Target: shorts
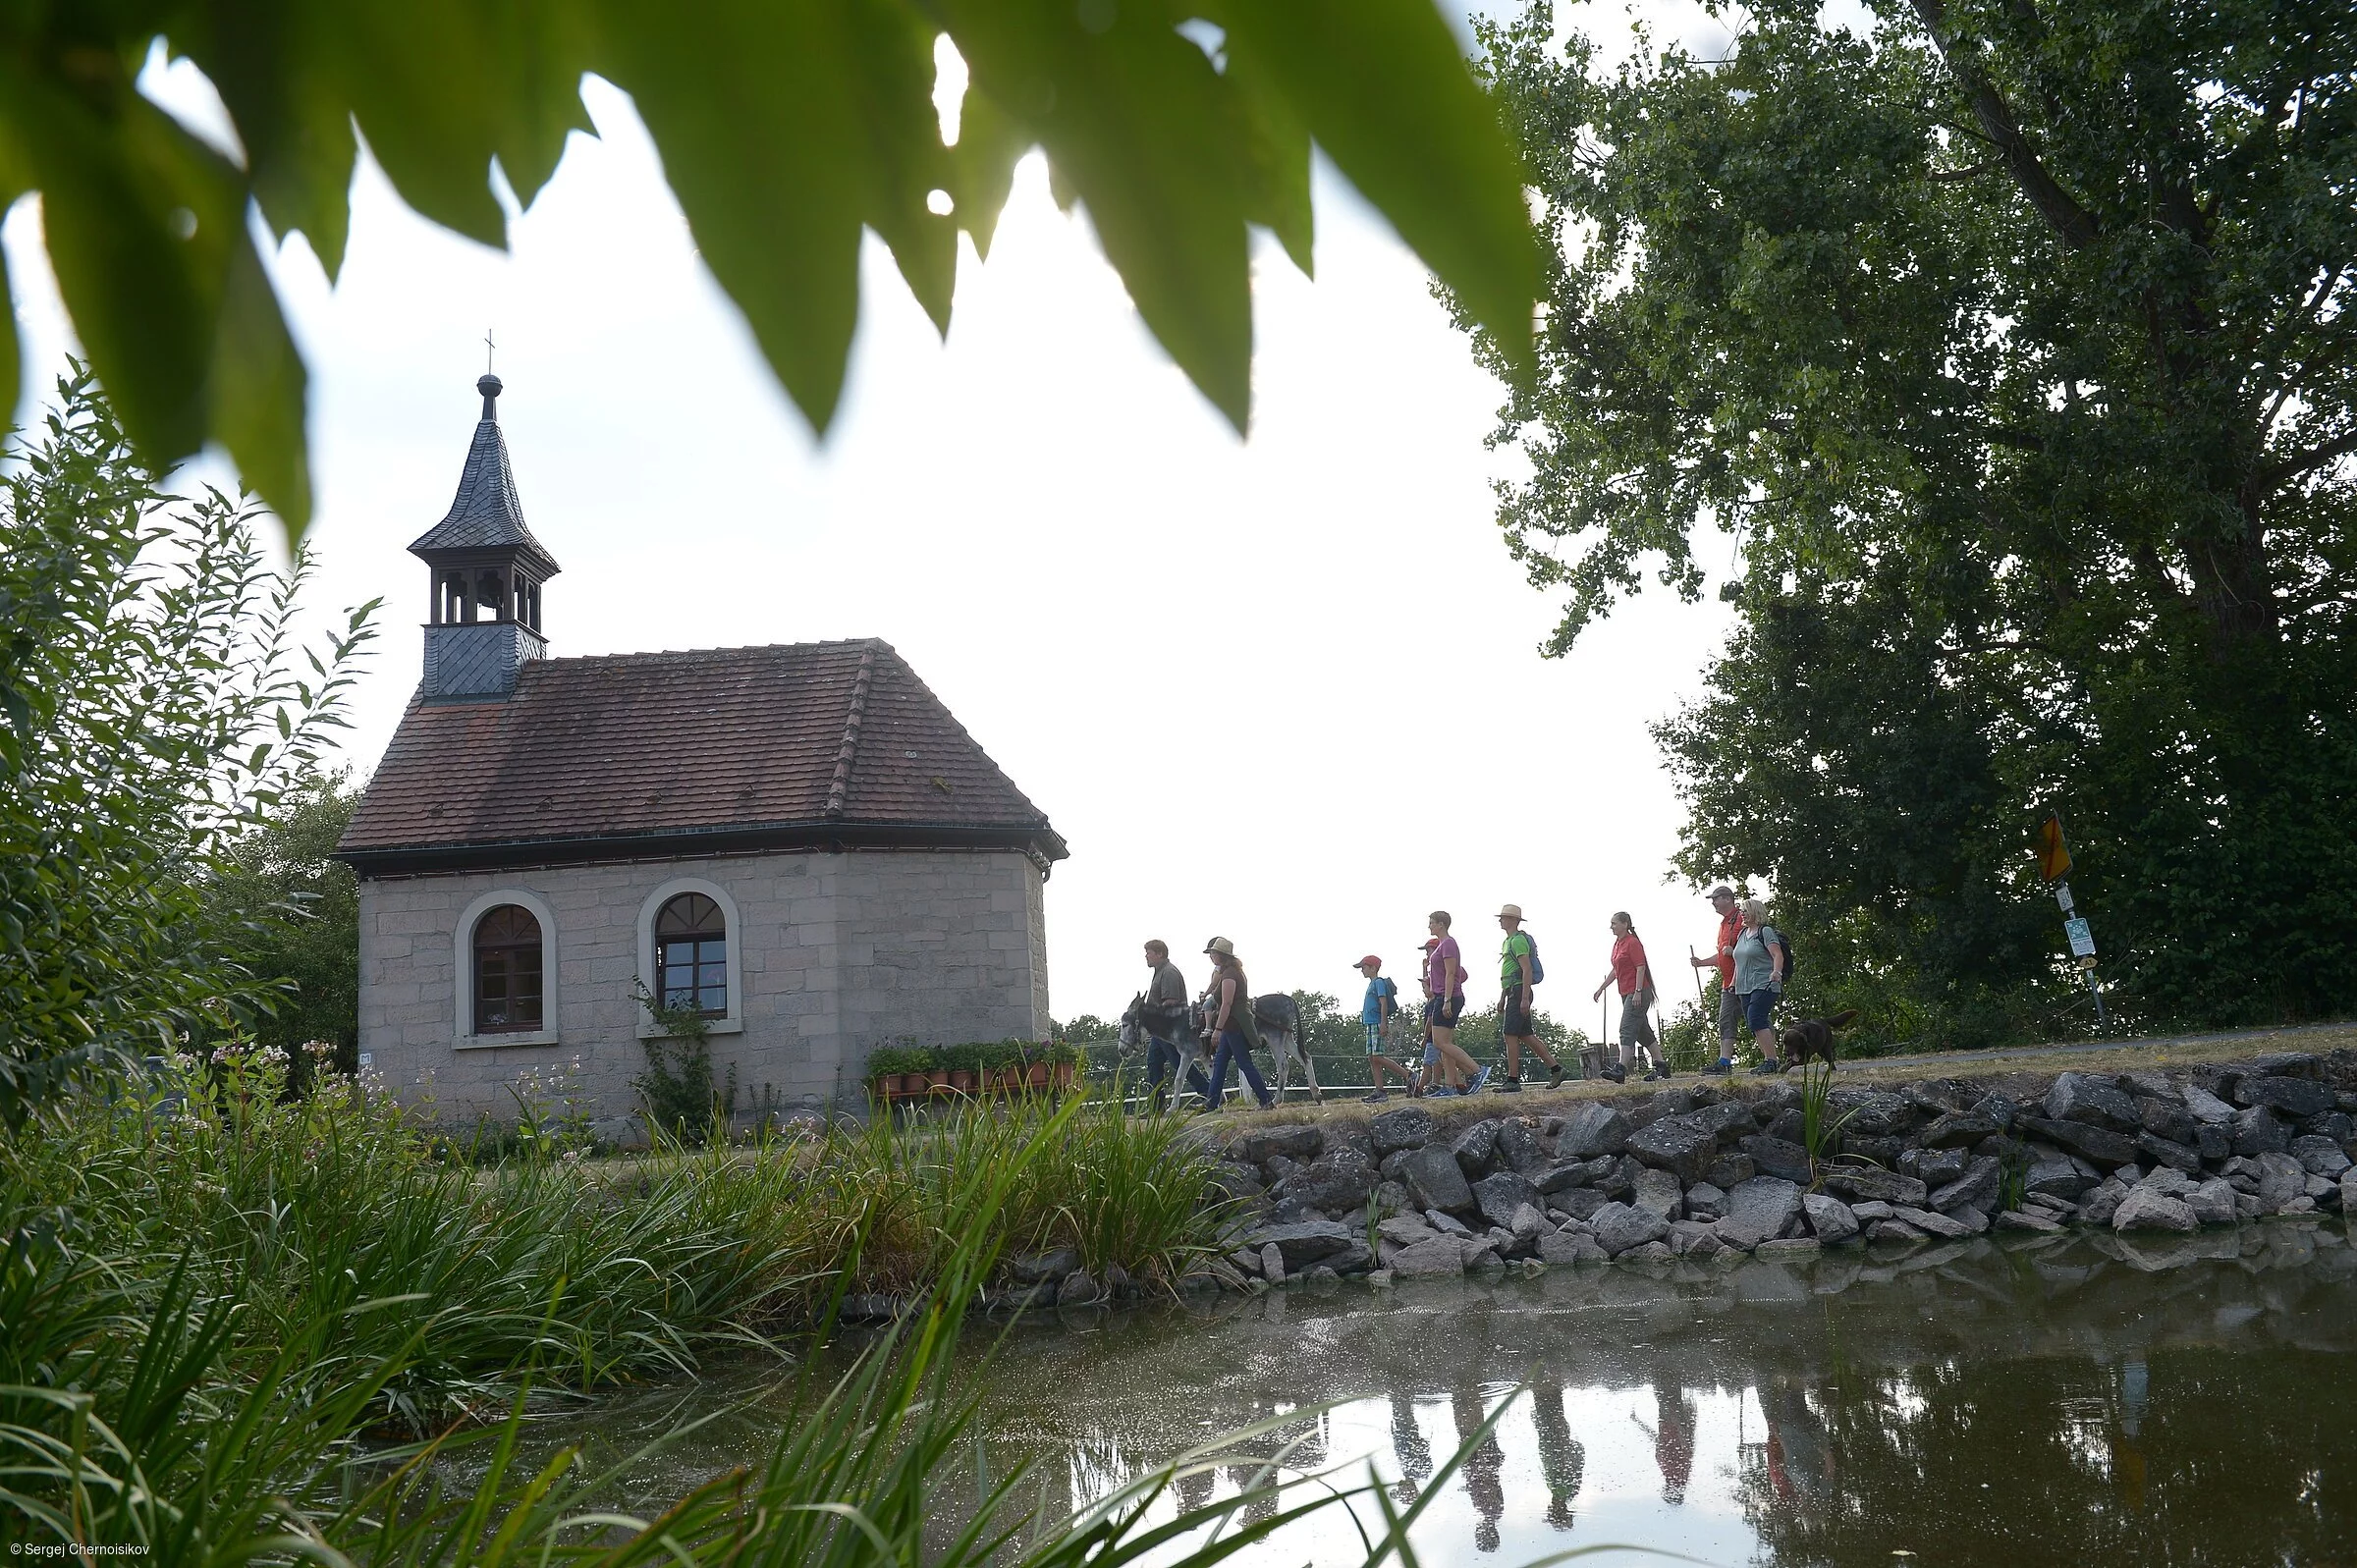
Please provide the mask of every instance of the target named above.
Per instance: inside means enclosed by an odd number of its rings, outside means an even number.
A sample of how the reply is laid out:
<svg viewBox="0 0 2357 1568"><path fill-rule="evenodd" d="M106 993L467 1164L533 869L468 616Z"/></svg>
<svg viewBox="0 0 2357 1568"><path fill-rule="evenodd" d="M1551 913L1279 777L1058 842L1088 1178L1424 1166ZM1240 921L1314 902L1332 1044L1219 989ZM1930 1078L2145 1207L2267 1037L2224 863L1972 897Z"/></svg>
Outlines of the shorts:
<svg viewBox="0 0 2357 1568"><path fill-rule="evenodd" d="M1375 1023L1365 1023L1364 1028L1367 1054L1371 1056L1387 1054L1388 1049L1388 1028L1385 1024Z"/></svg>
<svg viewBox="0 0 2357 1568"><path fill-rule="evenodd" d="M1618 1042L1623 1049L1641 1045L1650 1049L1658 1045L1648 1014L1651 998L1647 993L1625 993L1621 998L1622 1008L1618 1029Z"/></svg>
<svg viewBox="0 0 2357 1568"><path fill-rule="evenodd" d="M1461 1016L1465 1001L1464 996L1460 993L1445 999L1434 999L1425 1003L1425 1020L1428 1028L1454 1028Z"/></svg>
<svg viewBox="0 0 2357 1568"><path fill-rule="evenodd" d="M1507 990L1501 1003L1501 1036L1526 1038L1535 1036L1530 1014L1524 1011L1521 1002L1521 989L1518 984Z"/></svg>
<svg viewBox="0 0 2357 1568"><path fill-rule="evenodd" d="M1723 985L1719 997L1718 1020L1720 1037L1724 1045L1730 1045L1737 1039L1744 1014L1743 1000L1728 987Z"/></svg>
<svg viewBox="0 0 2357 1568"><path fill-rule="evenodd" d="M1781 998L1780 992L1773 988L1763 988L1740 997L1748 1027L1755 1033L1771 1027L1773 1011Z"/></svg>

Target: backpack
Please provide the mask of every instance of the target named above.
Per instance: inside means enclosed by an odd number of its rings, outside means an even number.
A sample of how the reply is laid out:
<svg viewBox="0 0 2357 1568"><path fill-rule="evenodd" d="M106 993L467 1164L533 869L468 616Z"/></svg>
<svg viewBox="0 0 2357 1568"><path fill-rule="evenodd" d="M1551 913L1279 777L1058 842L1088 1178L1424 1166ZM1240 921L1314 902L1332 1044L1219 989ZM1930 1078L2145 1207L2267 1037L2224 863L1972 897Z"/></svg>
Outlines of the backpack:
<svg viewBox="0 0 2357 1568"><path fill-rule="evenodd" d="M1388 977L1382 977L1379 982L1377 991L1380 1016L1386 1021L1398 1015L1399 1007L1397 998L1397 985Z"/></svg>
<svg viewBox="0 0 2357 1568"><path fill-rule="evenodd" d="M1787 988L1796 971L1796 962L1792 946L1780 929L1769 926L1763 928L1763 941L1772 936L1783 958L1781 984Z"/></svg>
<svg viewBox="0 0 2357 1568"><path fill-rule="evenodd" d="M1533 985L1543 982L1545 978L1545 972L1534 938L1529 938L1527 932L1522 932L1529 943L1530 978Z"/></svg>

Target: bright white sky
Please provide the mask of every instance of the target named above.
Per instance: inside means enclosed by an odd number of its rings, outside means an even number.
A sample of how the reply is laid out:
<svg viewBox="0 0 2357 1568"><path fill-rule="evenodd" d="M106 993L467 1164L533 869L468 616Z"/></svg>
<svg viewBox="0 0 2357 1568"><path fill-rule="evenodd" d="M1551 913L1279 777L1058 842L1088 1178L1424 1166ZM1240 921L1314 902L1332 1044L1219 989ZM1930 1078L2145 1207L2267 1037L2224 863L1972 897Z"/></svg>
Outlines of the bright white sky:
<svg viewBox="0 0 2357 1568"><path fill-rule="evenodd" d="M356 694L348 759L364 776L382 750L417 679L426 569L404 547L447 510L475 418L485 328L496 328L503 421L528 521L565 568L545 592L545 622L558 656L879 635L893 642L1072 844L1048 886L1050 978L1056 1016L1117 1013L1141 981L1140 941L1163 936L1196 985L1208 937L1233 937L1257 988L1355 993L1352 959L1374 950L1405 984L1427 909L1455 911L1481 1004L1495 999L1496 906L1520 901L1552 969L1541 1006L1593 1029L1613 909L1632 910L1672 1000L1686 993L1685 946L1711 939L1709 908L1668 875L1680 813L1646 729L1690 694L1727 617L1656 590L1590 632L1566 661L1537 656L1559 608L1526 585L1502 546L1489 484L1515 460L1484 450L1502 389L1475 368L1411 254L1332 172L1319 183L1316 283L1265 242L1256 250L1255 428L1242 442L1151 342L1079 218L1057 211L1036 158L1022 167L987 267L964 254L953 332L943 345L873 242L849 392L834 431L820 444L777 388L736 312L704 272L627 97L593 81L586 97L601 135L578 137L502 254L438 229L404 208L372 164L358 173L348 265L333 290L300 240L282 257L279 281L311 369L320 609L386 596L382 649ZM68 340L27 200L5 229L33 385L44 392ZM1660 35L1711 28L1684 5L1653 11ZM1723 539L1702 553L1722 572L1732 559Z"/></svg>

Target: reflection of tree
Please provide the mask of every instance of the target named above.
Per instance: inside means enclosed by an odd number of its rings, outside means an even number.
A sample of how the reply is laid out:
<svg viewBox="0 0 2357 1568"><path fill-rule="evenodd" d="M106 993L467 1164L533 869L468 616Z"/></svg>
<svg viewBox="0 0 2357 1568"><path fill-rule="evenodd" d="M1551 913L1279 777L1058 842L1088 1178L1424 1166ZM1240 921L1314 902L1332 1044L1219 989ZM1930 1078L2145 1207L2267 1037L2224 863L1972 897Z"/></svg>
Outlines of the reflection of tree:
<svg viewBox="0 0 2357 1568"><path fill-rule="evenodd" d="M1531 1388L1539 1456L1551 1498L1546 1519L1558 1531L1569 1531L1575 1523L1574 1503L1584 1481L1585 1447L1571 1435L1566 1414L1565 1397L1561 1378L1551 1369L1541 1368L1533 1377Z"/></svg>
<svg viewBox="0 0 2357 1568"><path fill-rule="evenodd" d="M1759 1390L1769 1440L1745 1452L1737 1499L1779 1568L1889 1561L1893 1548L1915 1551L1925 1563L2138 1564L2338 1560L2357 1510L2357 1441L2340 1403L2318 1390L2346 1385L2347 1366L2332 1356L2273 1347L2250 1357L2204 1346L2147 1352L2149 1403L2132 1412L2137 1380L2095 1363L2063 1359L1954 1361L1903 1372L1847 1368L1837 1385L1770 1379Z"/></svg>
<svg viewBox="0 0 2357 1568"><path fill-rule="evenodd" d="M1475 1533L1476 1549L1486 1552L1498 1549L1501 1538L1498 1526L1506 1507L1502 1483L1503 1453L1493 1431L1474 1447L1463 1468L1466 1491L1480 1518ZM1470 1443L1486 1419L1479 1384L1468 1377L1459 1379L1452 1389L1452 1410L1459 1446Z"/></svg>

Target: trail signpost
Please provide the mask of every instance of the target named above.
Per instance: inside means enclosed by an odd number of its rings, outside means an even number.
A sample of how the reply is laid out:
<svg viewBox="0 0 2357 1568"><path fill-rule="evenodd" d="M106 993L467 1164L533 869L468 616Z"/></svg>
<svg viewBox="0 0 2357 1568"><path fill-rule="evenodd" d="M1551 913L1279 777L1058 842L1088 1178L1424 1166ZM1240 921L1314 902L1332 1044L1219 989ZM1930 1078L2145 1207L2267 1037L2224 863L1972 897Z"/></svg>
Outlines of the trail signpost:
<svg viewBox="0 0 2357 1568"><path fill-rule="evenodd" d="M2075 899L2067 881L2063 881L2073 864L2058 814L2051 814L2038 828L2033 848L2047 882L2052 886L2064 919L2064 930L2069 948L2084 977L2092 997L2099 1028L2107 1021L2103 994L2095 972L2098 962L2097 949L2089 922L2075 913Z"/></svg>

